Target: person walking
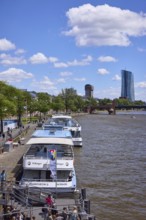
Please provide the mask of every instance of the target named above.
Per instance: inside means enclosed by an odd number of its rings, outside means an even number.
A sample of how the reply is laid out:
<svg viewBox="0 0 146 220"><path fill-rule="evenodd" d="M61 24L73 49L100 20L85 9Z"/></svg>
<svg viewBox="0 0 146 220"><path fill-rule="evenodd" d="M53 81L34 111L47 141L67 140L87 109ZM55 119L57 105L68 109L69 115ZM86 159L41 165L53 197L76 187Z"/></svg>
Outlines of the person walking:
<svg viewBox="0 0 146 220"><path fill-rule="evenodd" d="M64 207L62 212L61 215L63 218L62 220L67 220L68 218L67 209L68 208Z"/></svg>
<svg viewBox="0 0 146 220"><path fill-rule="evenodd" d="M80 218L79 219L78 211L76 205L75 207L74 205L73 210L70 216L70 220L79 220Z"/></svg>
<svg viewBox="0 0 146 220"><path fill-rule="evenodd" d="M50 194L48 194L48 197L46 198L46 202L50 208L51 207L53 206L53 200Z"/></svg>
<svg viewBox="0 0 146 220"><path fill-rule="evenodd" d="M6 180L6 174L5 170L3 170L0 175L1 187L1 189L2 191Z"/></svg>
<svg viewBox="0 0 146 220"><path fill-rule="evenodd" d="M2 136L4 140L5 138L5 133L2 133Z"/></svg>

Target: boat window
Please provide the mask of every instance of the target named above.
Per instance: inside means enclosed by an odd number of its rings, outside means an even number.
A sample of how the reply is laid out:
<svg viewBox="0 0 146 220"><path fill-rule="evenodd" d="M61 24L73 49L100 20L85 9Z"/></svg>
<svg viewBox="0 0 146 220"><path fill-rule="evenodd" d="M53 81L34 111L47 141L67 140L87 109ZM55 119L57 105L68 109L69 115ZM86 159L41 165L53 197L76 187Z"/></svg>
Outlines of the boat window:
<svg viewBox="0 0 146 220"><path fill-rule="evenodd" d="M39 157L41 156L42 157L51 158L51 150L56 150L57 152L57 157L72 156L73 156L73 152L72 147L68 145L69 146L65 145L57 145L53 144L47 145L49 144L46 144L42 145L32 145L29 149L27 153L27 155Z"/></svg>
<svg viewBox="0 0 146 220"><path fill-rule="evenodd" d="M72 137L77 138L77 137L81 137L81 135L80 131L71 131Z"/></svg>

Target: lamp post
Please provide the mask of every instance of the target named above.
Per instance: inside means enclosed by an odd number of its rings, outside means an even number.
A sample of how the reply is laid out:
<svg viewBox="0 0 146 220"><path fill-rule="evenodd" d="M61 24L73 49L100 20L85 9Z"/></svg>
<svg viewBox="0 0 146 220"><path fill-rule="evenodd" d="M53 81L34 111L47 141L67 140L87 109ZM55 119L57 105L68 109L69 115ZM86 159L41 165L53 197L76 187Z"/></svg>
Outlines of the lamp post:
<svg viewBox="0 0 146 220"><path fill-rule="evenodd" d="M28 110L27 99L25 99L25 108L24 106L25 110L25 117L26 125L27 123L28 119L27 121L28 117Z"/></svg>

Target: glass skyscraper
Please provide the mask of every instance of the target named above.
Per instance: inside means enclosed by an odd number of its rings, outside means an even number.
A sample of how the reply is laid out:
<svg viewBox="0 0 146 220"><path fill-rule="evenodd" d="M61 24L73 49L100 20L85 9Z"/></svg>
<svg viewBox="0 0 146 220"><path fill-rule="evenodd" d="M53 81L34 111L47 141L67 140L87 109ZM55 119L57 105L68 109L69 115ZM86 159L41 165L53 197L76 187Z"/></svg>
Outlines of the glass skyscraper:
<svg viewBox="0 0 146 220"><path fill-rule="evenodd" d="M126 70L122 70L121 73L122 80L121 93L121 98L125 98L130 100L131 101L135 101L134 86L134 77L132 73L132 72Z"/></svg>

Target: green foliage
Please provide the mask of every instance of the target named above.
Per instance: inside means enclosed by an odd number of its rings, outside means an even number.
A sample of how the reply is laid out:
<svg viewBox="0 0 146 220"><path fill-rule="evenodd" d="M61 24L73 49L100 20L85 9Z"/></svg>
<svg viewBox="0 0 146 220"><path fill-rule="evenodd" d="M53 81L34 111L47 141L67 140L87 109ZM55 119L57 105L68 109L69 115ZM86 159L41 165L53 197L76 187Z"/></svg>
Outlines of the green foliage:
<svg viewBox="0 0 146 220"><path fill-rule="evenodd" d="M52 98L52 101L51 106L53 110L57 112L60 111L64 111L65 109L65 107L63 99L61 95L59 95L57 96Z"/></svg>
<svg viewBox="0 0 146 220"><path fill-rule="evenodd" d="M146 105L146 103L140 100L136 100L134 103L134 105Z"/></svg>
<svg viewBox="0 0 146 220"><path fill-rule="evenodd" d="M50 109L51 109L57 112L61 111L70 112L80 112L85 110L86 109L91 107L96 108L96 106L102 106L112 104L112 100L107 98L101 99L98 102L95 98L91 98L85 99L77 94L76 90L72 88L67 88L63 89L59 95L51 97L48 93L39 93L33 92L37 95L34 99L29 92L20 90L12 86L8 85L4 82L0 80L0 116L1 120L12 115L18 116L17 117L20 124L21 122L21 118L24 114L26 118L26 113L30 115L30 121L32 116L31 115L35 112L39 112L41 119L41 114L47 114ZM120 106L129 105L142 105L146 104L142 101L140 100L134 101L136 102L131 102L127 99L123 99L119 98L114 100L115 101L115 105L122 105Z"/></svg>
<svg viewBox="0 0 146 220"><path fill-rule="evenodd" d="M99 101L99 105L107 105L112 103L112 100L108 98L103 98L105 99L100 99Z"/></svg>
<svg viewBox="0 0 146 220"><path fill-rule="evenodd" d="M67 88L63 90L62 89L62 93L60 95L64 101L65 109L66 112L73 111L75 111L76 108L74 104L77 96L76 90L75 90L72 88Z"/></svg>
<svg viewBox="0 0 146 220"><path fill-rule="evenodd" d="M41 113L47 113L49 111L50 107L50 96L46 93L38 93L37 96L38 98L36 106L38 111Z"/></svg>
<svg viewBox="0 0 146 220"><path fill-rule="evenodd" d="M8 100L7 97L2 94L0 94L0 119L3 119L11 115L14 115L16 111L16 107L14 103Z"/></svg>

